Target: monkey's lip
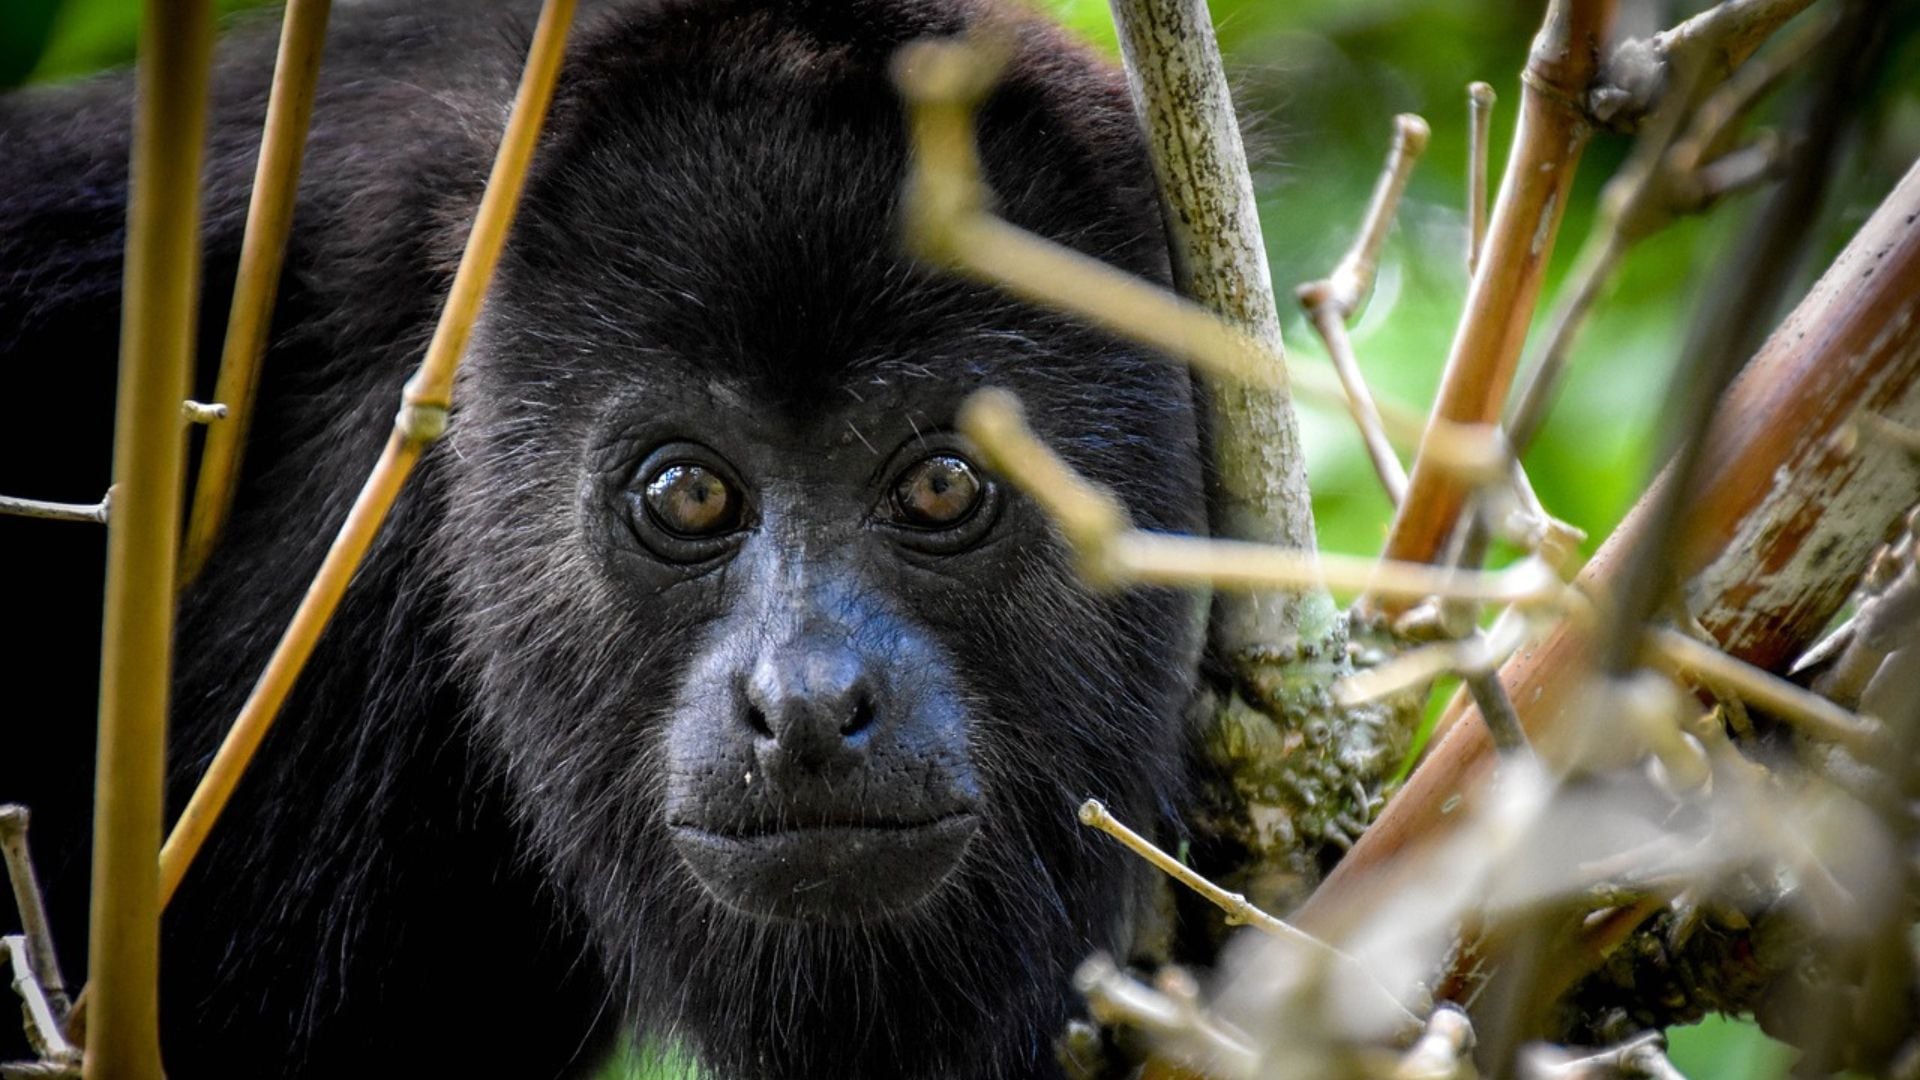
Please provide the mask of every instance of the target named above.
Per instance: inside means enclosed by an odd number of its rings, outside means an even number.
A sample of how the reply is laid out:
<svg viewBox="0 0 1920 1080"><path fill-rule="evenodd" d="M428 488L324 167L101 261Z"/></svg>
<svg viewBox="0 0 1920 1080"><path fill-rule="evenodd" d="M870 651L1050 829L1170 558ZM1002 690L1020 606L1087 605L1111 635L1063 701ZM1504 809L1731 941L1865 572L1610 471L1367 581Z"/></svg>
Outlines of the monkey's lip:
<svg viewBox="0 0 1920 1080"><path fill-rule="evenodd" d="M775 829L714 831L685 823L672 827L675 848L711 895L738 912L763 918L818 923L854 923L913 907L930 895L952 872L979 825L976 815L963 811L929 821L807 825Z"/></svg>

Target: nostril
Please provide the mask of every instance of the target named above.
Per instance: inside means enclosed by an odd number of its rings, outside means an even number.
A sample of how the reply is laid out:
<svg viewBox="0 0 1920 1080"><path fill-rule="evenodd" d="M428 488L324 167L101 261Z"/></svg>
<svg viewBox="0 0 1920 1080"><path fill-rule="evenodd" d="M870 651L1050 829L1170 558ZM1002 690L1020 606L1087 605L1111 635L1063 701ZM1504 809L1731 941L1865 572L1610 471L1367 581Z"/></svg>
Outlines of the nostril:
<svg viewBox="0 0 1920 1080"><path fill-rule="evenodd" d="M871 701L866 695L861 694L851 715L838 731L843 738L853 737L871 726L875 718L875 711Z"/></svg>
<svg viewBox="0 0 1920 1080"><path fill-rule="evenodd" d="M746 707L745 719L749 727L760 736L767 738L773 738L773 733L765 713L757 704L749 703Z"/></svg>

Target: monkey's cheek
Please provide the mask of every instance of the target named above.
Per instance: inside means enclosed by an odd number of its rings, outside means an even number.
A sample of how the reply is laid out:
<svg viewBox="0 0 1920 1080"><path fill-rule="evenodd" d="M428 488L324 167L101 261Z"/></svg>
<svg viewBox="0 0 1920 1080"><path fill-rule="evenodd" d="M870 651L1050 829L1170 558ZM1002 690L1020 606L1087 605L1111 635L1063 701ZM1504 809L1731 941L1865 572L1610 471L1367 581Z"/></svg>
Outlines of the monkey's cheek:
<svg viewBox="0 0 1920 1080"><path fill-rule="evenodd" d="M975 815L962 813L921 825L802 828L744 836L726 835L685 826L673 829L674 847L710 894L732 909L757 918L820 924L853 924L910 909L928 898L954 870L979 826Z"/></svg>

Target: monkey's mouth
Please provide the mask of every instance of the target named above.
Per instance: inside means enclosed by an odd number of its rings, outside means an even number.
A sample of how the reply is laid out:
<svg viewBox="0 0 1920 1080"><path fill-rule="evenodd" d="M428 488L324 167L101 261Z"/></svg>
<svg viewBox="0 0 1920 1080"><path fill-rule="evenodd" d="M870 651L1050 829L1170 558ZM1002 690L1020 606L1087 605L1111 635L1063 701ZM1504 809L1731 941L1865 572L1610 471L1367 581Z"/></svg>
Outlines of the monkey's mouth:
<svg viewBox="0 0 1920 1080"><path fill-rule="evenodd" d="M717 832L684 823L673 827L674 846L707 890L728 907L755 917L815 923L848 924L911 908L926 898L951 874L979 825L974 814L961 812L927 822L833 825Z"/></svg>

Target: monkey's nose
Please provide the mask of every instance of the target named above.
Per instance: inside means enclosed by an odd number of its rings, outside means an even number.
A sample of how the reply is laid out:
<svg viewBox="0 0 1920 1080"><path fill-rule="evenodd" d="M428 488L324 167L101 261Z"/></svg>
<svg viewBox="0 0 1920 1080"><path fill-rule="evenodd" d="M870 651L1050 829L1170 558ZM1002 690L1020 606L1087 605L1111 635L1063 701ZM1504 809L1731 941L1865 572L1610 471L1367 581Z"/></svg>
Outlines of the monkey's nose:
<svg viewBox="0 0 1920 1080"><path fill-rule="evenodd" d="M878 721L880 709L867 666L857 654L842 645L797 644L762 655L747 680L744 696L744 721L758 738L760 754L816 770L850 766L864 756L866 736Z"/></svg>

